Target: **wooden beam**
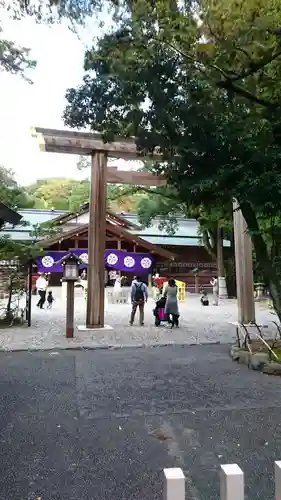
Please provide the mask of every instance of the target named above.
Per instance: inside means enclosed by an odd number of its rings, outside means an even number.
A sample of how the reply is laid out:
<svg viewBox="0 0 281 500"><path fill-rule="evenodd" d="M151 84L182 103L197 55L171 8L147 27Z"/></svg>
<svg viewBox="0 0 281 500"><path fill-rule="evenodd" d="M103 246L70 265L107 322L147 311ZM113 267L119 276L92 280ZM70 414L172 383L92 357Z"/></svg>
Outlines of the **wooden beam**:
<svg viewBox="0 0 281 500"><path fill-rule="evenodd" d="M153 157L161 161L162 155L156 147L153 155L149 154L145 151L138 151L134 138L115 138L114 142L104 142L101 134L97 133L92 133L78 132L63 130L49 129L38 127L34 127L31 131L32 136L36 138L39 142L39 147L42 152L50 152L81 155L90 155L95 151L102 151L106 153L108 157L121 158L128 160L148 159Z"/></svg>
<svg viewBox="0 0 281 500"><path fill-rule="evenodd" d="M160 176L157 176L149 172L127 171L118 170L117 168L113 167L108 167L107 172L107 182L114 184L124 184L142 186L148 186L152 187L165 186L167 183L166 179Z"/></svg>

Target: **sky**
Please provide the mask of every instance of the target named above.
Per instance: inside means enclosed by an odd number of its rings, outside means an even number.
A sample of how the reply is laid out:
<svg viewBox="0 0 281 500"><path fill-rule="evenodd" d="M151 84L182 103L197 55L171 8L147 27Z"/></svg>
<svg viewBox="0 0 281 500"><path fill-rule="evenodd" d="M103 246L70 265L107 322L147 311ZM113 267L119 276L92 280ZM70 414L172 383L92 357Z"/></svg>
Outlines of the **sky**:
<svg viewBox="0 0 281 500"><path fill-rule="evenodd" d="M97 22L91 22L91 29L85 28L79 37L68 29L67 25L63 24L50 27L37 25L31 18L18 21L6 20L4 24L4 36L20 45L31 49L31 57L37 61L37 67L28 73L33 82L32 86L19 76L5 73L0 73L0 132L1 136L0 151L0 165L13 170L19 183L26 186L39 178L52 177L71 177L79 179L85 177L85 172L79 172L76 168L78 156L39 152L37 140L31 137L31 127L38 127L65 129L62 119L62 115L66 102L64 97L67 88L78 86L82 82L83 74L83 59L86 46L91 43L91 33L97 34L99 29ZM120 168L135 168L135 165L129 165L119 161L114 164Z"/></svg>

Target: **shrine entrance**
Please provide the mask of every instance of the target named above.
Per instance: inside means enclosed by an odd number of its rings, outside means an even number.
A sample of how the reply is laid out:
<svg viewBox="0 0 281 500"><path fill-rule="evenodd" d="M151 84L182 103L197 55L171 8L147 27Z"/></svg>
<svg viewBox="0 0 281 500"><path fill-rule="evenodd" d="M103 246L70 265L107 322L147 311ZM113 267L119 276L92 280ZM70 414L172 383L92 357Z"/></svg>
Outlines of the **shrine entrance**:
<svg viewBox="0 0 281 500"><path fill-rule="evenodd" d="M146 172L122 171L112 168L107 168L107 158L110 157L128 160L139 160L152 159L156 161L161 161L162 157L157 153L148 157L138 152L134 139L117 139L111 143L104 143L100 133L88 133L39 128L35 128L31 134L39 140L41 151L67 154L90 155L92 159L91 164L91 186L89 207L88 260L88 289L87 304L86 327L95 329L104 327L104 262L105 240L106 202L106 189L107 183L113 183L154 186L166 185L166 179ZM251 251L251 245L249 237L246 233L242 215L240 210L235 210L235 228L237 287L239 321L244 322L254 321L255 317L249 317L254 315L253 299L246 299L242 289L249 290L249 286L253 281L252 264L249 259ZM240 266L239 262L247 255L247 266Z"/></svg>

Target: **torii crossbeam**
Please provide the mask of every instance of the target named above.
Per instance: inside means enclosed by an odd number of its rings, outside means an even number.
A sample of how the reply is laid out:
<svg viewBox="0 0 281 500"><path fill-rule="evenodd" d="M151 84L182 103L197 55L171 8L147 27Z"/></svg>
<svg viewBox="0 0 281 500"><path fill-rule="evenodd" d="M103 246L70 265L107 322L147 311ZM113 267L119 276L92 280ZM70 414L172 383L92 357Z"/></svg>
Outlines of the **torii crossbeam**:
<svg viewBox="0 0 281 500"><path fill-rule="evenodd" d="M128 160L138 160L153 159L157 161L162 161L162 155L156 150L152 156L137 150L135 139L128 139L118 138L112 142L104 143L101 134L49 129L36 127L31 134L39 140L39 147L42 152L49 152L80 155L90 155L92 159L91 164L91 187L89 207L88 256L88 286L86 328L104 328L104 261L105 239L106 201L106 183L158 186L167 184L165 179L146 172L121 171L115 168L107 168L107 158L110 157ZM242 288L249 290L249 283L252 283L252 266L248 259L248 265L242 272L240 266L236 266L239 277L237 283L239 287L238 294L238 300L239 320L244 321L246 316L249 321L254 321L254 317L250 318L253 308L247 309L248 302L243 300L245 294L241 293ZM236 231L240 231L240 237L235 239L236 247L236 262L245 255L245 247L247 247L246 254L250 255L250 240L243 231L243 224L235 224ZM237 218L243 219L241 211L237 211L235 216L237 223Z"/></svg>

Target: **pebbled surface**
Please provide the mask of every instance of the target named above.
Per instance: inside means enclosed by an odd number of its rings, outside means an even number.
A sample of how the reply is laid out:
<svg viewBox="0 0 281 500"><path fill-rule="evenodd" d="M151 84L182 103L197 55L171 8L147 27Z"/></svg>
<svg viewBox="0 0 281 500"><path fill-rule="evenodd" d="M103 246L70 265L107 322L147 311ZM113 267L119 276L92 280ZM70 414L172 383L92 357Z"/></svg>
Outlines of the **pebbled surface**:
<svg viewBox="0 0 281 500"><path fill-rule="evenodd" d="M236 339L235 327L229 323L237 320L237 305L236 300L230 300L220 301L219 307L201 307L199 296L188 294L185 303L180 303L180 328L171 330L164 325L158 328L154 326L154 319L152 311L156 304L150 298L145 307L145 327L139 326L137 317L133 327L128 325L131 308L131 304L111 304L105 303L105 323L113 327L113 330L79 331L75 328L74 340L65 338L65 315L66 305L62 295L62 289L53 290L56 300L52 310L41 310L36 307L38 297L32 297L32 324L31 328L23 327L14 327L1 330L0 343L0 350L27 350L81 348L107 348L112 346L121 347L128 346L132 347L155 346L170 344L199 344L219 342L224 343L234 343ZM276 329L272 323L273 316L270 312L266 303L256 302L256 313L257 321L261 324L266 324L270 327L264 330L264 335L272 336L272 332L276 333ZM81 290L75 289L75 326L85 324L86 303Z"/></svg>
<svg viewBox="0 0 281 500"><path fill-rule="evenodd" d="M162 471L164 467L182 467L186 475L187 500L219 500L219 464L236 462L245 472L247 500L274 500L273 461L281 458L281 427L280 423L281 393L280 379L255 372L230 360L227 345L166 347L155 349L126 349L115 351L76 351L0 353L0 437L1 461L0 490L2 500L76 500L163 500Z"/></svg>

